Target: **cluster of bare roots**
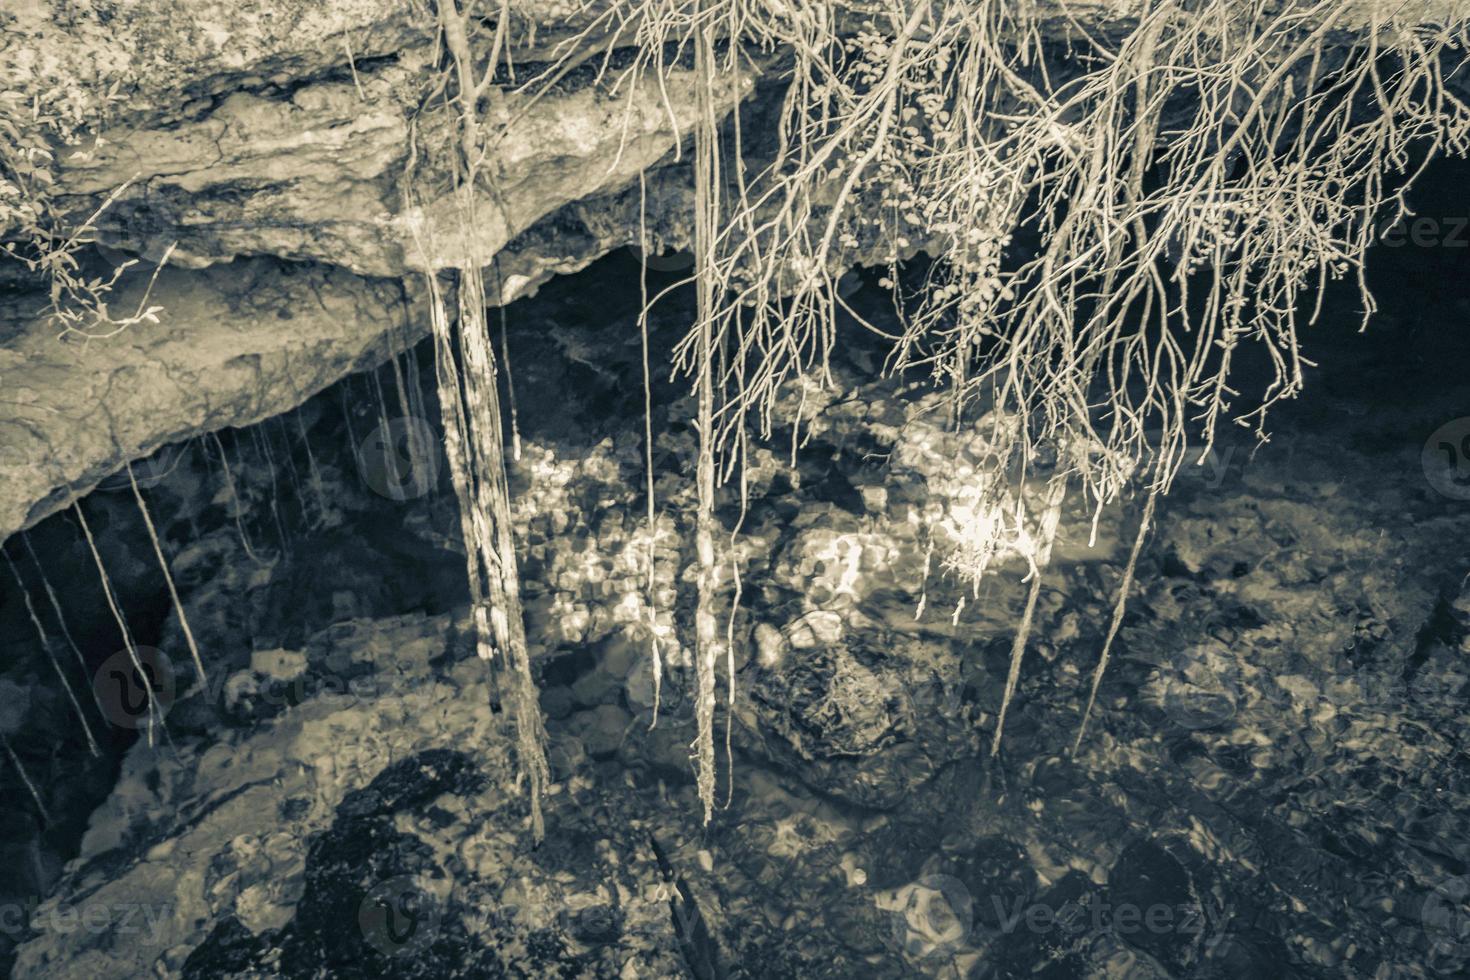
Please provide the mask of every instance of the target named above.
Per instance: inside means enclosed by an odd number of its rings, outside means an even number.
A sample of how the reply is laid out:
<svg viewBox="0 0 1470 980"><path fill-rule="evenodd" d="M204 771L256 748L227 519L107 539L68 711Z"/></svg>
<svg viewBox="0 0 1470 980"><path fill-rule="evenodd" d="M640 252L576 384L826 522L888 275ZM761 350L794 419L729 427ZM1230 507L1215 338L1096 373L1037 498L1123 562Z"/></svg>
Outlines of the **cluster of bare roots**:
<svg viewBox="0 0 1470 980"><path fill-rule="evenodd" d="M516 727L521 774L528 787L533 836L539 843L545 832L540 802L549 779L544 729L526 641L510 515L510 502L504 457L504 436L497 389L495 359L487 328L482 277L476 272L458 277L458 332L453 331L443 292L434 276L427 277L445 448L458 501L480 658L493 662L498 654L509 679L505 692Z"/></svg>
<svg viewBox="0 0 1470 980"><path fill-rule="evenodd" d="M1470 112L1445 84L1465 45L1465 26L1373 19L1328 0L1149 4L1121 41L1071 23L1065 58L1048 58L1031 6L996 1L865 5L860 15L820 2L753 3L749 0L623 0L586 6L587 30L567 44L565 63L630 45L639 53L631 67L602 59L603 80L616 93L643 72L664 75L675 60L720 46L719 71L728 77L771 51L790 52L788 85L774 157L750 168L737 115L719 131L714 168L696 158L698 193L713 200L719 224L695 220L701 314L676 355L702 393L714 349L712 430L702 446L722 480L737 466L747 429L768 434L782 385L803 375L825 380L841 299L834 279L860 248L879 242L895 260L921 247L937 258L923 290L898 296L905 318L889 369L927 368L951 386L957 420L977 416L1010 451L979 479L988 519L974 523L978 539L954 542L945 570L976 581L1001 542L1027 556L1038 579L1050 552L1061 500L1080 495L1095 516L1134 486L1148 496L1138 544L1181 465L1210 446L1222 418L1260 429L1266 410L1303 387L1298 328L1315 320L1327 281L1353 276L1371 314L1362 263L1379 217L1404 208L1410 161L1468 147ZM1240 393L1230 383L1232 365L1253 345L1275 366L1264 390ZM1002 252L1017 230L1034 232L1042 247L1018 268L1002 269ZM1134 547L1089 702L1095 695L1140 548ZM1012 692L1031 617L1023 615L1006 692ZM697 72L696 83L711 91L724 80ZM1022 492L1039 477L1046 489Z"/></svg>
<svg viewBox="0 0 1470 980"><path fill-rule="evenodd" d="M1101 36L1075 20L1044 41L1034 5L985 0L839 5L819 0L585 0L569 20L581 29L554 47L552 64L518 79L509 59L512 12L504 0L479 17L471 0L440 0L437 16L449 68L441 91L458 116L466 220L474 207L477 171L495 144L476 109L502 66L521 114L577 67L593 64L596 83L614 99L693 62L699 114L692 135L696 189L694 244L698 315L673 358L695 387L701 453L698 466L695 765L707 817L713 793L714 670L721 649L713 611L721 580L714 549L714 493L742 470L748 437L769 435L792 381L826 382L842 301L836 277L860 255L880 254L893 264L923 249L935 260L920 288L893 287L902 320L886 370L929 371L952 392L954 424L977 427L999 451L977 479L970 519L945 541L942 570L973 585L998 555L1019 553L1029 564L1030 593L1016 638L994 750L1016 685L1039 588L1067 501L1080 501L1095 527L1104 508L1136 489L1147 499L1076 741L1080 745L1155 506L1190 457L1208 449L1223 419L1261 430L1267 409L1301 391L1304 366L1297 331L1316 319L1327 282L1351 277L1372 313L1362 265L1378 219L1404 210L1411 162L1470 147L1470 111L1445 82L1465 50L1466 24L1419 24L1386 5L1379 16L1331 0L1143 2L1129 31ZM473 261L460 274L460 351L467 373L457 377L444 302L431 282L450 450L469 540L477 542L487 617L503 611L512 648L520 621L499 454L499 409L493 388L468 376L494 368ZM780 70L787 87L774 135L756 154L738 113L722 119L736 78ZM1253 348L1275 369L1260 391L1233 388L1232 367ZM1001 261L1017 231L1041 244L1019 266Z"/></svg>
<svg viewBox="0 0 1470 980"><path fill-rule="evenodd" d="M479 656L493 664L498 658L508 680L503 689L514 719L521 777L527 785L533 838L538 842L545 836L541 803L549 778L544 728L527 645L511 519L496 358L487 320L483 272L490 259L474 254L475 229L479 222L477 187L486 153L478 106L499 63L509 19L503 8L493 47L482 69L468 42L472 12L451 0L440 0L438 22L454 73L459 142L454 177L460 240L471 245L455 278L458 331L453 329L444 290L433 273L426 276L445 449L460 510ZM433 241L418 242L425 268L434 269L439 249Z"/></svg>

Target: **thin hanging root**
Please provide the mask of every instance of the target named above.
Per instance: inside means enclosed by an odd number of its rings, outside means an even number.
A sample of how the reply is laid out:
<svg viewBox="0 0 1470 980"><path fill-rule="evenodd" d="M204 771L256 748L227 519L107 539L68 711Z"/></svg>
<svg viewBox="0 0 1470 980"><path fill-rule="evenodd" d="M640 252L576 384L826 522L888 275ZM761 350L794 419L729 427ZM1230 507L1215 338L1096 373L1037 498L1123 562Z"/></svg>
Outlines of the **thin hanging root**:
<svg viewBox="0 0 1470 980"><path fill-rule="evenodd" d="M304 524L310 526L312 522L307 506L306 496L303 490L299 472L294 461L294 455L291 448L290 436L281 417L277 416L275 420L281 432L283 441L284 455L290 477L291 488L297 500ZM267 427L264 431L264 437L268 443L271 436Z"/></svg>
<svg viewBox="0 0 1470 980"><path fill-rule="evenodd" d="M409 383L408 389L409 411L405 413L421 419L426 419L420 375L420 367L416 353L416 338L410 325L414 318L405 301L405 313L401 335L403 366L403 370Z"/></svg>
<svg viewBox="0 0 1470 980"><path fill-rule="evenodd" d="M379 375L379 369L375 368L369 372L378 409L379 429L384 440L391 438L387 401ZM399 472L400 459L397 452L390 450L384 453L391 485L400 487L404 474Z"/></svg>
<svg viewBox="0 0 1470 980"><path fill-rule="evenodd" d="M25 532L21 532L21 540L36 569L37 573L62 633L78 664L84 677L90 676L90 671L85 660L70 631L57 596L47 577L41 564Z"/></svg>
<svg viewBox="0 0 1470 980"><path fill-rule="evenodd" d="M91 753L95 757L100 757L100 752L79 700L52 650L43 626L35 610L30 594L13 561L6 555L5 560L20 591L26 610L39 638L42 648L54 669L81 724Z"/></svg>
<svg viewBox="0 0 1470 980"><path fill-rule="evenodd" d="M344 377L338 387L341 409L347 431L350 444L356 452L361 445L356 435L352 421L352 413L350 408L348 394L349 394L351 374Z"/></svg>
<svg viewBox="0 0 1470 980"><path fill-rule="evenodd" d="M234 512L234 518L243 548L250 559L258 564L266 564L254 551L246 532L241 514L243 507L236 486L224 447L216 431L209 433L220 455L224 477L229 490Z"/></svg>
<svg viewBox="0 0 1470 980"><path fill-rule="evenodd" d="M422 383L422 373L416 346L409 346L407 353L407 359L412 383L410 392L414 400L415 409L414 414L418 417L427 420L428 416Z"/></svg>
<svg viewBox="0 0 1470 980"><path fill-rule="evenodd" d="M1051 549L1054 542L1065 492L1065 479L1055 477L1048 486L1048 495L1038 534L1041 544L1031 571L1031 583L1022 619L1013 643L1007 679L990 753L992 759L998 754L1008 710L1017 686L1027 641L1033 625L1034 615L1041 589L1042 572L1049 563Z"/></svg>
<svg viewBox="0 0 1470 980"><path fill-rule="evenodd" d="M207 679L195 638L187 618L184 606L179 595L148 508L138 486L130 463L127 463L127 471L132 491L142 516L171 597L178 614L180 623L192 657L201 689L207 688Z"/></svg>
<svg viewBox="0 0 1470 980"><path fill-rule="evenodd" d="M16 769L33 799L44 822L50 825L51 819L38 791L13 749L8 739L0 733L0 742L11 762Z"/></svg>
<svg viewBox="0 0 1470 980"><path fill-rule="evenodd" d="M512 459L518 463L522 455L522 447L518 422L518 405L508 343L508 328L507 301L500 275L499 261L498 256L492 259L492 268L495 278L497 305L501 335L501 346L502 358L505 368L508 406L510 411L511 431Z"/></svg>
<svg viewBox="0 0 1470 980"><path fill-rule="evenodd" d="M411 401L409 396L403 371L396 355L391 355L388 360L391 366L399 408L403 417L411 417L413 413Z"/></svg>
<svg viewBox="0 0 1470 980"><path fill-rule="evenodd" d="M327 505L323 482L305 426L298 406L293 412L298 431L301 436L308 463L313 491L317 501L319 515L324 519L327 512Z"/></svg>
<svg viewBox="0 0 1470 980"><path fill-rule="evenodd" d="M727 719L725 743L727 771L727 792L724 804L725 809L729 807L733 798L733 777L734 769L733 758L732 735L735 718L736 684L736 672L734 646L734 624L742 594L742 585L737 558L732 555L731 568L734 590L730 615L727 622L726 644L727 694Z"/></svg>
<svg viewBox="0 0 1470 980"><path fill-rule="evenodd" d="M1022 619L1013 642L1010 657L1010 664L1001 706L992 743L990 754L992 758L998 754L1008 709L1016 688L1026 645L1029 636L1040 591L1042 574L1040 568L1032 570L1031 583Z"/></svg>
<svg viewBox="0 0 1470 980"><path fill-rule="evenodd" d="M269 484L270 488L269 504L273 521L277 529L281 552L283 556L289 552L289 540L280 513L278 504L279 490L279 479L273 453L270 447L268 433L262 435L262 426L251 426L252 439L258 455L264 463L270 476Z"/></svg>
<svg viewBox="0 0 1470 980"><path fill-rule="evenodd" d="M162 722L158 715L159 710L149 675L141 661L130 632L116 600L99 551L79 503L74 503L73 508L97 568L106 601L119 630L133 666L143 684L148 703L147 740L151 748L155 743L154 729L156 720Z"/></svg>
<svg viewBox="0 0 1470 980"><path fill-rule="evenodd" d="M653 452L651 374L649 348L649 305L647 263L640 263L640 313L639 318L644 406L645 465L648 533L648 586L649 624L654 692L653 715L649 730L656 727L661 702L662 660L658 642L656 596L656 518ZM640 169L639 174L640 206L640 248L647 249L646 174Z"/></svg>
<svg viewBox="0 0 1470 980"><path fill-rule="evenodd" d="M1112 646L1120 629L1137 564L1147 535L1151 527L1158 492L1151 492L1147 499L1137 534L1119 586L1115 606L1100 657L1093 675L1089 697L1070 754L1075 757L1079 751L1109 659Z"/></svg>
<svg viewBox="0 0 1470 980"><path fill-rule="evenodd" d="M498 647L513 675L508 692L515 722L520 773L528 784L533 839L539 843L545 834L541 800L550 778L538 692L531 669L519 592L493 355L484 314L483 280L473 267L459 274L460 351L465 361L462 373L456 362L454 340L442 292L432 275L427 277L445 448L459 505L479 657L491 663ZM466 215L473 217L473 203L466 203Z"/></svg>
<svg viewBox="0 0 1470 980"><path fill-rule="evenodd" d="M411 469L410 477L417 481L421 476L430 448L422 442L424 437L421 425L417 423L413 406L405 380L402 368L396 356L389 357L400 411L405 419L410 420L405 434ZM385 454L392 460L392 473L393 485L399 486L401 478L397 471L397 451L391 451Z"/></svg>

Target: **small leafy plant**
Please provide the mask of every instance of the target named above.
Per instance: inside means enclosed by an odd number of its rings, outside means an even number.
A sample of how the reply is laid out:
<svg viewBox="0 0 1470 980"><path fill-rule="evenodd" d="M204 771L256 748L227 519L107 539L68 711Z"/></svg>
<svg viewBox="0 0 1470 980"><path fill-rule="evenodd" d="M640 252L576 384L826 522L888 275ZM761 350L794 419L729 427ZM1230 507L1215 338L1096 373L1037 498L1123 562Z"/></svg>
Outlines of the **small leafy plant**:
<svg viewBox="0 0 1470 980"><path fill-rule="evenodd" d="M152 285L172 249L167 250L136 309L119 315L109 309L109 295L134 261L123 262L104 275L88 274L79 258L83 249L95 241L96 221L126 189L126 184L114 190L91 215L79 223L69 224L54 202L56 155L63 150L84 158L90 151L82 148L121 97L117 83L103 93L90 93L73 80L38 91L34 84L24 84L13 66L0 91L0 248L49 291L46 311L63 336L90 338L110 336L140 322L156 322L160 307L147 304ZM100 146L102 136L91 137Z"/></svg>

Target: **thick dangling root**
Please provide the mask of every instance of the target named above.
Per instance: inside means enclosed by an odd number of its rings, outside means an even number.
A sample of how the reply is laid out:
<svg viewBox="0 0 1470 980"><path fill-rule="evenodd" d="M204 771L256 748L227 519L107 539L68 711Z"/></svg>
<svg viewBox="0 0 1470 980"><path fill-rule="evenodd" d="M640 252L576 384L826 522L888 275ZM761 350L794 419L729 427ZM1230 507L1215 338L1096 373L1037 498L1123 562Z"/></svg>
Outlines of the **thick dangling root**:
<svg viewBox="0 0 1470 980"><path fill-rule="evenodd" d="M1118 588L1118 592L1109 627L1098 663L1093 674L1090 692L1070 754L1076 756L1079 751L1104 673L1108 664L1112 646L1120 630L1136 568L1147 534L1151 527L1157 496L1157 492L1150 492L1145 505L1138 531Z"/></svg>
<svg viewBox="0 0 1470 980"><path fill-rule="evenodd" d="M495 359L487 328L482 274L477 267L460 276L460 339L467 369L467 403L475 437L481 505L490 516L494 538L480 543L486 554L493 629L496 641L512 673L518 754L522 774L527 780L531 796L533 836L538 842L544 835L540 801L550 777L545 754L546 737L540 712L539 693L533 676L525 633L511 516L509 490L504 454L504 436L496 378Z"/></svg>
<svg viewBox="0 0 1470 980"><path fill-rule="evenodd" d="M698 790L705 824L711 820L714 799L715 769L713 725L715 702L715 668L719 650L713 601L718 583L718 569L714 554L714 512L715 468L713 325L715 286L711 273L714 260L714 243L719 227L719 156L717 126L711 101L713 74L710 31L697 32L695 40L696 71L704 83L699 85L700 116L695 135L695 168L696 206L695 225L697 317L696 378L699 448L696 477L698 504L695 534L696 558L698 563L695 620L696 695L695 706L697 729L694 756Z"/></svg>
<svg viewBox="0 0 1470 980"><path fill-rule="evenodd" d="M178 614L181 627L191 654L201 689L207 687L207 679L195 638L188 622L184 606L179 595L148 508L139 488L130 463L127 468L130 485L146 527L169 592Z"/></svg>
<svg viewBox="0 0 1470 980"><path fill-rule="evenodd" d="M42 647L61 683L82 726L91 754L95 757L100 756L100 752L79 700L74 691L53 651L43 626L35 610L29 591L13 561L6 555L5 560L20 591L25 607L39 639Z"/></svg>
<svg viewBox="0 0 1470 980"><path fill-rule="evenodd" d="M445 448L458 501L480 657L491 662L498 649L511 675L510 694L521 774L529 789L533 838L538 842L545 836L541 801L551 777L545 755L545 733L525 635L514 546L494 356L485 324L483 284L478 270L467 270L459 275L459 364L443 293L431 275L428 280Z"/></svg>
<svg viewBox="0 0 1470 980"><path fill-rule="evenodd" d="M161 724L160 711L148 671L142 663L130 631L116 599L102 559L87 521L79 503L74 503L73 508L98 571L105 599L119 630L133 666L143 684L148 704L147 740L150 747L155 744L155 723Z"/></svg>
<svg viewBox="0 0 1470 980"><path fill-rule="evenodd" d="M695 706L697 727L695 750L695 766L699 793L706 823L710 820L713 808L715 773L713 722L715 703L715 670L718 653L715 615L712 608L718 567L713 558L712 514L707 511L701 498L701 511L697 519L696 548L699 567L695 624L697 687ZM706 485L702 476L701 487Z"/></svg>

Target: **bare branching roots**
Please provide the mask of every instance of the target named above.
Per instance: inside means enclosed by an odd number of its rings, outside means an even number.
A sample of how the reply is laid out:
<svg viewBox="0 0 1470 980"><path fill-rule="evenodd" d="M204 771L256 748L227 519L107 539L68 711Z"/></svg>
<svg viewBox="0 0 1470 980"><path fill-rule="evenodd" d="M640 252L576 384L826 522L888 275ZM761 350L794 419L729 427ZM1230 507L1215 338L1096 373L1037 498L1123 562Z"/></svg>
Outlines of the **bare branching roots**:
<svg viewBox="0 0 1470 980"><path fill-rule="evenodd" d="M545 833L540 803L549 779L544 730L526 641L510 515L510 500L503 454L504 442L493 354L486 322L482 279L477 271L459 277L457 346L443 294L434 276L428 278L439 393L447 456L459 504L480 658L493 662L497 660L509 675L509 698L517 733L517 748L522 776L528 785L533 835L538 842Z"/></svg>
<svg viewBox="0 0 1470 980"><path fill-rule="evenodd" d="M706 815L712 798L716 575L714 493L743 463L744 438L769 435L792 383L827 383L841 300L835 278L862 256L897 263L923 249L933 258L923 284L893 285L902 320L887 370L932 372L953 396L952 418L996 449L975 479L964 520L933 530L944 570L971 585L997 557L1021 557L1032 578L1004 697L1010 706L1042 579L1064 511L1090 513L1094 534L1102 510L1136 489L1149 500L1087 704L1091 711L1154 506L1188 460L1201 460L1223 420L1260 429L1268 408L1303 388L1300 328L1318 318L1323 287L1336 278L1353 280L1372 312L1362 264L1378 221L1402 212L1417 162L1470 146L1470 111L1446 84L1466 42L1464 23L1420 24L1385 4L1377 20L1340 0L1209 0L1136 4L1138 23L1124 35L1099 35L1078 22L1044 42L1033 6L1001 0L875 3L851 10L816 0L588 0L571 21L585 28L553 47L554 63L504 92L489 82L508 52L509 7L493 11L494 29L473 15L471 0L439 0L469 210L489 141L476 105L499 91L516 119L577 66L592 64L603 92L630 99L694 60L698 114L693 127L698 315L674 356L695 387L698 435L697 772ZM480 380L493 359L482 335L481 289L468 268L459 276L463 385L450 384L445 419L469 540L495 543L482 557L491 605L516 621L500 645L517 648L514 562L503 507L496 394ZM777 124L751 140L729 110L738 79L756 70L784 72L786 89ZM1249 352L1273 368L1260 390L1242 391L1231 370ZM453 366L447 314L435 298L442 373ZM1006 250L1023 232L1032 249Z"/></svg>

